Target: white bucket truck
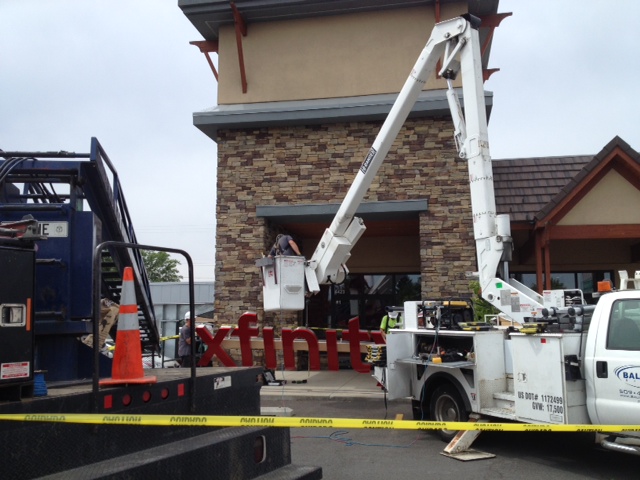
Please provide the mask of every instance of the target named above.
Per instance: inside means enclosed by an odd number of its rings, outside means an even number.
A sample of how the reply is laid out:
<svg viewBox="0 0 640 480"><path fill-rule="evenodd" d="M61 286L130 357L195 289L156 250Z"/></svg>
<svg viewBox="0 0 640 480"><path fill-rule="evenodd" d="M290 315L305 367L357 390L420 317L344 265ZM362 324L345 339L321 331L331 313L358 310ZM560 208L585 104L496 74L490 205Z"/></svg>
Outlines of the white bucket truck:
<svg viewBox="0 0 640 480"><path fill-rule="evenodd" d="M392 398L412 397L416 420L464 421L472 414L529 423L562 424L640 425L640 291L620 291L603 295L596 308L585 306L580 292L546 291L541 295L509 277L508 263L511 259L512 243L509 215L496 215L492 167L489 145L477 18L467 15L437 23L344 199L330 227L326 229L311 259L302 266L279 265L270 258L257 261L263 273L265 310L304 308L302 285L311 293L318 293L320 284L341 283L348 272L345 265L351 250L366 229L363 220L354 215L428 78L434 73L439 61L442 68L436 73L448 83L447 94L459 156L467 161L478 270L474 275L479 282L483 298L500 311L511 325L476 325L468 321L468 307L445 301L408 302L404 307L403 328L391 330L387 336L386 359L376 361L375 373ZM639 455L638 432L617 431L604 439L602 446ZM464 112L451 82L461 74ZM450 440L457 432L443 430L440 435Z"/></svg>

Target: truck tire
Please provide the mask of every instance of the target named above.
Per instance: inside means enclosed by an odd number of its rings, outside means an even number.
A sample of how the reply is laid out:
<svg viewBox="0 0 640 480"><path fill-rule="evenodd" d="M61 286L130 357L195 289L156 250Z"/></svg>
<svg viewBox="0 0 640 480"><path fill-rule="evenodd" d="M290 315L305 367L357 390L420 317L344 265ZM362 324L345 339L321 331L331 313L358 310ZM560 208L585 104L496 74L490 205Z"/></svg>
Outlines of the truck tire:
<svg viewBox="0 0 640 480"><path fill-rule="evenodd" d="M468 419L468 413L465 409L464 404L458 392L455 387L449 384L438 386L431 397L430 406L430 420L440 422L466 422ZM442 429L438 431L439 438L448 443L455 437L458 431Z"/></svg>

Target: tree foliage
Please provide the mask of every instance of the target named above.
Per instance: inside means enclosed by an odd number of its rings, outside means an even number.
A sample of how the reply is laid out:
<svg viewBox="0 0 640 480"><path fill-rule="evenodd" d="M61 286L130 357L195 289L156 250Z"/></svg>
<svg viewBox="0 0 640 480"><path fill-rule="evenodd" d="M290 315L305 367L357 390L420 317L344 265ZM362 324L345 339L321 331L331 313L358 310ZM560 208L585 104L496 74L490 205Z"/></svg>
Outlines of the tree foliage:
<svg viewBox="0 0 640 480"><path fill-rule="evenodd" d="M157 251L140 250L144 262L148 277L150 282L178 282L182 280L182 276L178 272L177 266L181 264L178 260L171 258L167 252Z"/></svg>
<svg viewBox="0 0 640 480"><path fill-rule="evenodd" d="M476 321L483 322L485 321L485 315L496 315L501 312L483 298L481 296L480 287L480 283L477 281L473 281L469 284L473 292L472 301Z"/></svg>

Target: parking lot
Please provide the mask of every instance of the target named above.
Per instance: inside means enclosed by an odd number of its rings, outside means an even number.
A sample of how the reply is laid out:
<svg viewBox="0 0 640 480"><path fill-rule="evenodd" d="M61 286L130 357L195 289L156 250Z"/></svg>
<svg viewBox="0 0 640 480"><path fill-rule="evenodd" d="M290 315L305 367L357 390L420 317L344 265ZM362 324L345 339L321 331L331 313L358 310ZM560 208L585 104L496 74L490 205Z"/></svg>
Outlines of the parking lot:
<svg viewBox="0 0 640 480"><path fill-rule="evenodd" d="M473 449L497 455L491 459L463 462L440 455L445 445L434 433L398 430L341 430L325 428L291 428L292 463L303 465L317 465L323 467L323 479L383 479L387 478L490 479L599 479L622 480L638 478L639 457L602 450L593 444L593 434L573 433L513 432L483 432L473 445ZM262 406L291 408L293 415L301 417L394 419L398 413L406 419L412 419L410 404L406 401L389 402L387 408L382 400L361 399L347 400L301 399L262 398Z"/></svg>

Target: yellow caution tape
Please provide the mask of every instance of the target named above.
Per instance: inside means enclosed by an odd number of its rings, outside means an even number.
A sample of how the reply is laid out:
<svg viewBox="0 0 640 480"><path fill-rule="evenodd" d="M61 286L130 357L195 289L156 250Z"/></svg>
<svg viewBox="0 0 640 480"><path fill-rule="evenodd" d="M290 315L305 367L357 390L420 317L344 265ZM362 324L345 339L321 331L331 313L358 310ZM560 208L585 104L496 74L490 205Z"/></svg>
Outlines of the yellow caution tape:
<svg viewBox="0 0 640 480"><path fill-rule="evenodd" d="M179 337L179 335L174 335L172 336L161 337L160 340L161 341L165 341L173 339L178 339Z"/></svg>
<svg viewBox="0 0 640 480"><path fill-rule="evenodd" d="M441 430L512 431L587 432L631 432L640 431L640 425L595 425L585 424L563 425L507 423L458 422L445 422L394 420L329 418L302 417L244 416L209 416L187 415L142 415L80 414L0 414L0 421L46 422L84 424L106 424L152 426L187 426L220 427L257 426L297 428L327 428L425 430Z"/></svg>

